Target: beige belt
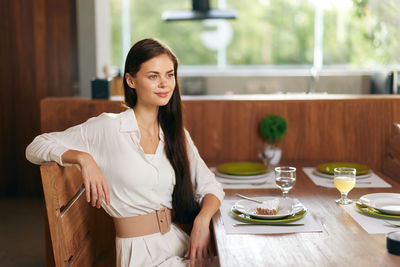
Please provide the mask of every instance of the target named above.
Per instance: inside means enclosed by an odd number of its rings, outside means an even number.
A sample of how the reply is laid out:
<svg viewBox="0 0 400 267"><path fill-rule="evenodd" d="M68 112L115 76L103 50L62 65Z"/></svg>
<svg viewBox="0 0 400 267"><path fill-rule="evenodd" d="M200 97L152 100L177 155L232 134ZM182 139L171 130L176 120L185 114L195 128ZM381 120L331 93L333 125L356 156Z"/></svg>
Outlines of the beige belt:
<svg viewBox="0 0 400 267"><path fill-rule="evenodd" d="M162 234L169 232L171 223L171 210L165 207L153 213L142 215L123 218L113 218L114 223L117 237L126 238L142 236L156 233L160 232Z"/></svg>

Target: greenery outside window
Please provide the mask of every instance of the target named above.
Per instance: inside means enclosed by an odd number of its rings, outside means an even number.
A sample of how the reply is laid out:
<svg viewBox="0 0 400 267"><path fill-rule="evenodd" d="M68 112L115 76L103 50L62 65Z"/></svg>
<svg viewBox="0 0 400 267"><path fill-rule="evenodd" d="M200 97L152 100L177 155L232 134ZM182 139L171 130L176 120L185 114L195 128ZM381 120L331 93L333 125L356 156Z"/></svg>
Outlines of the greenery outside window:
<svg viewBox="0 0 400 267"><path fill-rule="evenodd" d="M210 0L211 7L234 9L238 11L238 17L233 20L220 20L165 22L161 17L164 10L191 9L191 0L171 0L167 1L145 0L111 0L112 42L112 63L116 66L122 66L128 49L135 42L146 37L155 37L168 44L177 55L182 67L195 66L204 66L214 68L222 68L240 66L267 66L280 67L319 68L338 66L375 67L400 64L400 35L397 31L400 27L400 4L398 0L291 0Z"/></svg>

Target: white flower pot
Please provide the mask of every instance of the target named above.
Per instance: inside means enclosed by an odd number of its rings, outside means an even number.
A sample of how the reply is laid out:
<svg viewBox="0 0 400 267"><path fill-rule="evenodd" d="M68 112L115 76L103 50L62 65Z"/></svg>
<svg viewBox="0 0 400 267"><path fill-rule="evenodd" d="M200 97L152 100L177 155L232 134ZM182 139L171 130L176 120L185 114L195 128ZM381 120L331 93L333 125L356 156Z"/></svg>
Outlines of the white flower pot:
<svg viewBox="0 0 400 267"><path fill-rule="evenodd" d="M270 167L278 165L281 159L282 154L282 150L281 149L276 147L273 145L269 144L265 144L263 152L259 154L260 159L261 159L266 166L270 166Z"/></svg>

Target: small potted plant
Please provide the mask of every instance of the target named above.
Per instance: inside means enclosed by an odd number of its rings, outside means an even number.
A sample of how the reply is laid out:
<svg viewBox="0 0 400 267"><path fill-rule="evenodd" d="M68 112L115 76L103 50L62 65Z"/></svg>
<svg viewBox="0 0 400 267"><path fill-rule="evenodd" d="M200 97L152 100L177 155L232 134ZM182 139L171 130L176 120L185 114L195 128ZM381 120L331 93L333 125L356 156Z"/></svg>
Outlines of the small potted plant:
<svg viewBox="0 0 400 267"><path fill-rule="evenodd" d="M264 150L263 152L259 154L260 159L264 162L265 165L270 166L274 166L279 164L282 154L282 150L276 146L276 142L281 139L286 135L287 128L287 124L286 120L282 117L274 114L270 114L261 121L259 130L261 135L265 141Z"/></svg>

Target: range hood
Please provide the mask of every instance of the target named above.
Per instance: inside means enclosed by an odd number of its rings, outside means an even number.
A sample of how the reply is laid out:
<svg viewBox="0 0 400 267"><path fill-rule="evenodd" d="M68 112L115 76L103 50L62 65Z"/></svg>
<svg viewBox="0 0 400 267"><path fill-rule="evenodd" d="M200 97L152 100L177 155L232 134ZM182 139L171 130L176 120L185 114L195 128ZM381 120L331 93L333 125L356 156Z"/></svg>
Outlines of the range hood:
<svg viewBox="0 0 400 267"><path fill-rule="evenodd" d="M192 4L193 10L177 10L163 11L162 18L167 21L172 21L193 20L216 19L232 19L236 18L237 12L234 10L230 10L210 9L209 0L192 0Z"/></svg>

